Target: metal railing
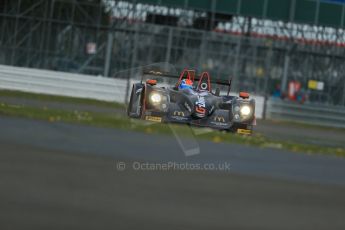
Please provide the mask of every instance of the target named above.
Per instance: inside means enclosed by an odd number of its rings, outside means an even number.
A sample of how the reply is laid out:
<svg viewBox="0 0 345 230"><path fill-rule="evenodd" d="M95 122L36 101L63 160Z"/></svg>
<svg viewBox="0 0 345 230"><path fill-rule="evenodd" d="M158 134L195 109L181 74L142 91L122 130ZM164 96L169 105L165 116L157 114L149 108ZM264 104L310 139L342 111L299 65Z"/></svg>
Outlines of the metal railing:
<svg viewBox="0 0 345 230"><path fill-rule="evenodd" d="M39 93L55 95L77 97L84 98L88 98L107 101L114 101L122 103L125 101L125 91L127 83L127 80L123 79L113 79L101 77L97 77L88 75L75 74L53 71L8 66L0 65L0 89L17 90L27 92Z"/></svg>
<svg viewBox="0 0 345 230"><path fill-rule="evenodd" d="M266 115L267 113L267 118L275 120L284 120L293 121L311 124L325 126L336 127L340 127L345 128L345 107L320 104L300 104L279 100L271 99L267 101L267 108Z"/></svg>

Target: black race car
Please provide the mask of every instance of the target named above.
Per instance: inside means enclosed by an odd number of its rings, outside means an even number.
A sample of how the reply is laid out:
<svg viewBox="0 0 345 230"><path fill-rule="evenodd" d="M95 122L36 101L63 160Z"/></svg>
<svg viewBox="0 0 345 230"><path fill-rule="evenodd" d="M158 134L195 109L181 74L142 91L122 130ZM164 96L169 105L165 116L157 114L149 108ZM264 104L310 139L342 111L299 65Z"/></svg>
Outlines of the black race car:
<svg viewBox="0 0 345 230"><path fill-rule="evenodd" d="M243 134L251 134L256 121L255 118L255 100L249 98L249 94L245 92L240 92L238 96L230 96L231 80L227 81L212 81L208 72L204 72L198 77L195 76L195 71L186 69L178 76L170 75L166 73L151 71L143 72L141 82L133 84L129 103L127 113L129 117L134 118L142 119L155 122L165 122L184 123L196 126L210 127L215 129L231 131ZM166 87L157 82L164 78L174 78L178 79L177 83L171 87ZM193 89L180 89L180 85L183 79L188 79L194 82ZM220 86L223 85L228 86L227 95L220 95ZM213 92L212 88L213 84L219 85Z"/></svg>

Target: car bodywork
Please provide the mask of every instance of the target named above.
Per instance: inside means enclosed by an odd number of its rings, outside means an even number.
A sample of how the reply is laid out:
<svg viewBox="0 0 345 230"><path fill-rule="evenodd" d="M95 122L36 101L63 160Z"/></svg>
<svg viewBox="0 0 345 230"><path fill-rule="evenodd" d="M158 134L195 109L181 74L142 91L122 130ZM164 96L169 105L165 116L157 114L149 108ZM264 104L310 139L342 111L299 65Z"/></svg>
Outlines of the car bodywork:
<svg viewBox="0 0 345 230"><path fill-rule="evenodd" d="M237 96L229 96L231 81L212 81L208 72L204 72L198 77L195 76L195 71L185 69L179 76L171 75L159 72L151 71L143 73L141 82L133 84L129 103L127 113L129 117L134 118L142 119L155 122L164 122L183 123L196 126L208 127L221 130L233 131L243 134L251 134L253 126L255 123L255 100L250 98L248 93L242 92ZM159 84L158 80L163 78L174 78L178 79L176 84L171 87L165 87ZM193 89L179 89L182 79L191 79L194 83ZM213 92L213 84L228 86L227 94L221 96L218 86ZM148 78L148 80L143 79Z"/></svg>

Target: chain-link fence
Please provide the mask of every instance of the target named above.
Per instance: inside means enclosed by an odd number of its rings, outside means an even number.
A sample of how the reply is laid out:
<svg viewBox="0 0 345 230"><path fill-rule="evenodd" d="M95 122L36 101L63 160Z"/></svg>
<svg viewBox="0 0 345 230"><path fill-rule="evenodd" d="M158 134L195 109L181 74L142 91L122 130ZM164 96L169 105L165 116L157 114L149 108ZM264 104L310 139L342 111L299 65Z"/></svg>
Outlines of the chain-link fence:
<svg viewBox="0 0 345 230"><path fill-rule="evenodd" d="M294 80L300 82L309 102L345 105L345 73L344 69L345 51L343 47L332 44L312 44L293 39L282 39L278 36L259 36L260 28L265 28L272 33L278 28L291 29L295 28L281 22L267 24L255 19L235 17L222 25L229 30L212 30L196 29L181 25L177 26L159 25L148 20L147 12L148 6L139 8L132 4L121 1L79 1L47 0L41 1L21 0L7 1L0 8L0 63L4 64L108 76L113 77L118 71L157 62L168 62L174 64L178 69L193 68L199 71L209 71L214 78L234 78L233 91L246 90L252 93L270 95L280 86L285 93L288 89L288 83ZM323 90L311 90L307 88L309 79L324 82ZM255 28L255 35L249 32L249 27ZM294 29L304 29L302 25ZM324 31L329 36L330 29Z"/></svg>

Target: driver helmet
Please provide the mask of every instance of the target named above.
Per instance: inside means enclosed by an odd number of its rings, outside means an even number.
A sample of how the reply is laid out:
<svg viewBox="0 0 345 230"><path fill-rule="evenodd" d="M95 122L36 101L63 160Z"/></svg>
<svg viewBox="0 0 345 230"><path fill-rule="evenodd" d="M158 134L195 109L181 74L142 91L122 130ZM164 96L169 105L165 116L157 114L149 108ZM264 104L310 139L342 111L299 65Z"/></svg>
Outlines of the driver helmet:
<svg viewBox="0 0 345 230"><path fill-rule="evenodd" d="M183 81L182 79L180 86L179 84L179 89L192 89L193 85L193 82L189 79L184 79Z"/></svg>

